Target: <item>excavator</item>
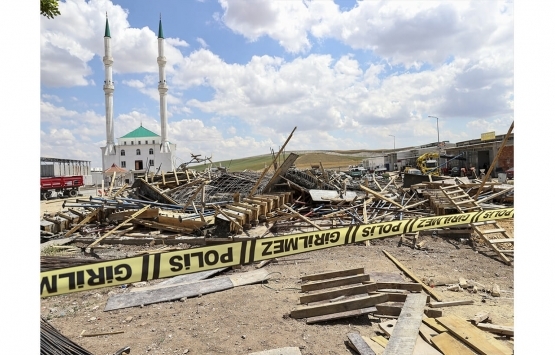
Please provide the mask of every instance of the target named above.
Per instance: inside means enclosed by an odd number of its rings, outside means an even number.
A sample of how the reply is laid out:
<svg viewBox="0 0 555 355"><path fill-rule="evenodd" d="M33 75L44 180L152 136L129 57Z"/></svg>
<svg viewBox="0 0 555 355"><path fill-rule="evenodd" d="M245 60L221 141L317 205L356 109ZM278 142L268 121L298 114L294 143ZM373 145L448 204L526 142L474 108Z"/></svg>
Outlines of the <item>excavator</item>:
<svg viewBox="0 0 555 355"><path fill-rule="evenodd" d="M416 162L417 168L421 171L423 175L428 175L439 176L438 162L439 162L439 153L426 153L418 157Z"/></svg>
<svg viewBox="0 0 555 355"><path fill-rule="evenodd" d="M439 165L439 159L440 155L437 153L426 153L417 158L416 162L417 168L421 171L423 175L428 175L439 176L441 167L446 166L453 160L466 160L464 152L455 156L447 155L441 155L441 158L445 158L446 160L443 164Z"/></svg>

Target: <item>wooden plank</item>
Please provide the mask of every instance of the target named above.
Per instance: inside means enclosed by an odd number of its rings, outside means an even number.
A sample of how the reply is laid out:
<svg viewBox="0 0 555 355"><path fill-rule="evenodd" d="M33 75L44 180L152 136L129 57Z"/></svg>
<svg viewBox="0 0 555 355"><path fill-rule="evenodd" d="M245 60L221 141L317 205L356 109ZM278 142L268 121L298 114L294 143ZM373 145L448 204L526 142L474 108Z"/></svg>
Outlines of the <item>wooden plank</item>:
<svg viewBox="0 0 555 355"><path fill-rule="evenodd" d="M282 348L274 349L261 351L259 352L248 353L248 355L302 355L300 348L296 347L284 347Z"/></svg>
<svg viewBox="0 0 555 355"><path fill-rule="evenodd" d="M429 305L431 308L435 308L448 307L462 305L470 305L474 303L474 301L472 300L460 300L456 301L436 302L430 302Z"/></svg>
<svg viewBox="0 0 555 355"><path fill-rule="evenodd" d="M435 349L417 334L413 352L411 353L414 355L443 355ZM398 320L391 320L393 321L384 322L380 323L380 327L386 334L390 336L390 342ZM422 323L419 325L422 326Z"/></svg>
<svg viewBox="0 0 555 355"><path fill-rule="evenodd" d="M193 297L205 294L221 291L235 287L234 283L229 276L225 276L179 285L174 285L157 289L149 290L142 292L138 292L117 294L110 297L107 302L104 311L108 311L136 306L145 305L185 298ZM249 279L249 282L254 283L261 282L267 278L267 275L261 274L260 269L256 271L258 278L250 278L244 275L243 279Z"/></svg>
<svg viewBox="0 0 555 355"><path fill-rule="evenodd" d="M110 221L120 221L124 220L128 218L136 212L135 210L129 210L131 211L126 211L118 212L110 214L107 218ZM144 211L136 218L149 219L153 219L159 216L160 209L156 208L151 208L149 209Z"/></svg>
<svg viewBox="0 0 555 355"><path fill-rule="evenodd" d="M384 352L385 350L386 345L387 347L388 340L382 336L375 336L370 339L372 340L379 344L380 346L384 347Z"/></svg>
<svg viewBox="0 0 555 355"><path fill-rule="evenodd" d="M316 302L326 300L332 299L341 296L347 296L361 294L368 294L368 285L359 285L357 286L351 287L317 293L300 296L299 299L300 304L304 304Z"/></svg>
<svg viewBox="0 0 555 355"><path fill-rule="evenodd" d="M302 318L306 318L341 312L349 311L357 309L367 308L386 301L387 299L387 295L380 295L366 296L366 297L326 304L310 306L301 306L290 312L290 316L297 319Z"/></svg>
<svg viewBox="0 0 555 355"><path fill-rule="evenodd" d="M457 338L470 347L482 355L512 355L512 350L507 347L495 339L488 338L486 333L475 326L470 324L464 319L455 315L451 315L438 318L437 321L446 328Z"/></svg>
<svg viewBox="0 0 555 355"><path fill-rule="evenodd" d="M312 324L324 322L334 320L348 318L355 317L372 313L376 311L376 307L369 307L365 308L349 311L341 312L320 316L310 317L306 319L306 324Z"/></svg>
<svg viewBox="0 0 555 355"><path fill-rule="evenodd" d="M476 325L484 321L489 318L489 312L487 312L483 311L476 314L471 320L472 323Z"/></svg>
<svg viewBox="0 0 555 355"><path fill-rule="evenodd" d="M420 326L419 331L420 334L425 341L431 345L433 345L431 341L431 338L437 335L439 333L427 325L423 322Z"/></svg>
<svg viewBox="0 0 555 355"><path fill-rule="evenodd" d="M431 338L432 343L445 355L475 355L475 353L447 332L445 332Z"/></svg>
<svg viewBox="0 0 555 355"><path fill-rule="evenodd" d="M368 294L380 293L389 295L388 296L388 302L405 302L406 298L408 294L404 293L397 293L381 291L382 292L378 291L379 292L371 292ZM426 295L426 302L430 302L430 296Z"/></svg>
<svg viewBox="0 0 555 355"><path fill-rule="evenodd" d="M479 323L478 322L477 327L483 330L490 331L488 332L505 335L513 337L514 335L514 327L489 324L485 323Z"/></svg>
<svg viewBox="0 0 555 355"><path fill-rule="evenodd" d="M301 279L302 282L309 281L314 281L334 278L364 274L364 268L354 268L356 269L351 269L321 273L302 276Z"/></svg>
<svg viewBox="0 0 555 355"><path fill-rule="evenodd" d="M422 322L434 330L439 333L446 332L448 332L448 330L440 324L439 324L435 318L429 317L424 317Z"/></svg>
<svg viewBox="0 0 555 355"><path fill-rule="evenodd" d="M354 347L359 354L362 355L376 355L376 354L358 333L348 333L347 336L350 342Z"/></svg>
<svg viewBox="0 0 555 355"><path fill-rule="evenodd" d="M130 292L138 292L176 285L180 285L194 282L209 278L209 277L221 272L228 268L219 268L216 269L198 272L190 274L181 275L172 277L152 286L143 287L139 288L131 288Z"/></svg>
<svg viewBox="0 0 555 355"><path fill-rule="evenodd" d="M281 206L284 207L292 213L296 215L297 217L313 226L314 227L321 231L323 228L317 225L301 214L294 210L288 206L284 204Z"/></svg>
<svg viewBox="0 0 555 355"><path fill-rule="evenodd" d="M266 280L269 274L267 270L262 268L263 269L259 269L247 272L240 273L236 273L228 276L235 287L247 285L261 282Z"/></svg>
<svg viewBox="0 0 555 355"><path fill-rule="evenodd" d="M421 285L417 283L395 282L375 282L376 286L378 290L383 289L394 289L405 290L413 292L421 292L422 290L422 285Z"/></svg>
<svg viewBox="0 0 555 355"><path fill-rule="evenodd" d="M319 290L327 288L337 287L342 286L355 284L370 280L370 276L366 274L360 275L350 276L342 278L309 283L301 285L301 291L304 292Z"/></svg>
<svg viewBox="0 0 555 355"><path fill-rule="evenodd" d="M417 338L419 337L418 332L419 327L422 321L424 309L426 302L426 295L422 294L411 294L408 295L398 321L385 348L383 355L412 355L413 353Z"/></svg>
<svg viewBox="0 0 555 355"><path fill-rule="evenodd" d="M179 218L160 215L159 215L156 220L158 223L170 225L174 226L179 227L194 229L199 229L207 225L207 223L201 221L180 219Z"/></svg>
<svg viewBox="0 0 555 355"><path fill-rule="evenodd" d="M376 354L377 355L382 355L384 350L384 347L379 344L371 339L365 336L361 336L362 338Z"/></svg>
<svg viewBox="0 0 555 355"><path fill-rule="evenodd" d="M362 190L371 194L381 200L387 201L388 202L400 208L403 210L406 208L395 201L392 200L384 196L379 193L368 188L363 185L359 185L359 186Z"/></svg>
<svg viewBox="0 0 555 355"><path fill-rule="evenodd" d="M76 231L82 226L87 223L95 217L96 217L100 209L97 209L87 215L81 222L73 227L65 233L63 237L67 237Z"/></svg>
<svg viewBox="0 0 555 355"><path fill-rule="evenodd" d="M406 274L412 279L423 287L425 291L438 301L442 301L442 297L437 294L433 289L426 285L415 275L409 270L390 254L387 251L383 250L384 254L392 261Z"/></svg>

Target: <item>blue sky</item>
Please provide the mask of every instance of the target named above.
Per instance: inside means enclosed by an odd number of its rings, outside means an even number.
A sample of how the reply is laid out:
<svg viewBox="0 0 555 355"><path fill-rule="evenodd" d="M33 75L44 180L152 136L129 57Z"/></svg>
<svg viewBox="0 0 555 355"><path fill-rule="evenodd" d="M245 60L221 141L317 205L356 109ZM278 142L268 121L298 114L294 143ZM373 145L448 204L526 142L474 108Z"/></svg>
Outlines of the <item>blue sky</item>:
<svg viewBox="0 0 555 355"><path fill-rule="evenodd" d="M288 146L289 150L333 149L374 149L393 148L394 140L397 148L430 143L437 140L436 120L427 116L439 116L440 139L454 142L477 138L485 132L505 133L513 120L514 72L514 30L513 5L511 1L422 1L363 1L263 1L259 0L151 1L66 0L60 3L61 17L40 19L40 114L41 156L90 160L93 167L101 167L100 148L106 141L104 94L103 40L106 11L109 19L114 63L114 122L116 139L142 124L155 132L160 133L159 98L157 90L157 33L160 13L162 17L167 63L169 140L177 144L177 163L188 161L191 153L212 156L215 161L269 153L271 148L276 151L296 125L297 129Z"/></svg>

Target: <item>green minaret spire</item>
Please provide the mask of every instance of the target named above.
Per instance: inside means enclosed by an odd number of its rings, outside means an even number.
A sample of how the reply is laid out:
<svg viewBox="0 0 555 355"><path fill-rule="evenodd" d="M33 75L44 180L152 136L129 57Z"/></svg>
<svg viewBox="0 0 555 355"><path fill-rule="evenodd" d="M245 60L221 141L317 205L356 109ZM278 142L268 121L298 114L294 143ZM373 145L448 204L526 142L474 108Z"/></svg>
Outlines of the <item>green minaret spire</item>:
<svg viewBox="0 0 555 355"><path fill-rule="evenodd" d="M158 38L162 38L162 39L164 38L162 26L161 15L160 13L159 29L158 34Z"/></svg>
<svg viewBox="0 0 555 355"><path fill-rule="evenodd" d="M105 36L103 37L107 37L111 38L109 26L107 14L107 11L106 13L106 21L105 32Z"/></svg>

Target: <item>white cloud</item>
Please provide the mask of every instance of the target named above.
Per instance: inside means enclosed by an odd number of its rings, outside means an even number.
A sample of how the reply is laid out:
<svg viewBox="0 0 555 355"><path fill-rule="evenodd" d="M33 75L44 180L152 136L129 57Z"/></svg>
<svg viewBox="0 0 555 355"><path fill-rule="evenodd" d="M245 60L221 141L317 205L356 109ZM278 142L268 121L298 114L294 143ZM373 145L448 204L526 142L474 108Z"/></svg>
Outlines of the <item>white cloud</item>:
<svg viewBox="0 0 555 355"><path fill-rule="evenodd" d="M205 41L205 40L199 37L197 37L196 40L201 46L201 47L205 48L209 47L208 45Z"/></svg>

